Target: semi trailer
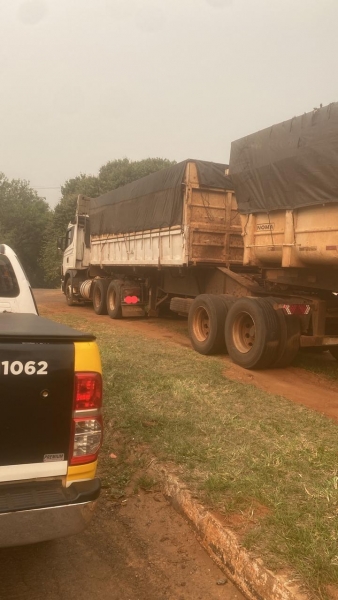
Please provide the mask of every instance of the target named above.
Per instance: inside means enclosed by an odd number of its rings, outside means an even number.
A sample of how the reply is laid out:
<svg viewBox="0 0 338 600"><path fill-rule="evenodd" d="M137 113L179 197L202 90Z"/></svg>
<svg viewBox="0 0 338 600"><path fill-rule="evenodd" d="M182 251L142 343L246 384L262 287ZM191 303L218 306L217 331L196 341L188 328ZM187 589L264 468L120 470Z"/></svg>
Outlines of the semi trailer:
<svg viewBox="0 0 338 600"><path fill-rule="evenodd" d="M232 142L230 165L190 159L95 198L79 196L74 222L69 225L65 239L62 272L62 289L69 304L91 302L97 314L107 314L114 319L136 316L156 316L165 307L188 318L189 335L193 348L204 355L227 351L234 362L248 369L288 366L301 348L328 349L334 358L338 356L338 102Z"/></svg>

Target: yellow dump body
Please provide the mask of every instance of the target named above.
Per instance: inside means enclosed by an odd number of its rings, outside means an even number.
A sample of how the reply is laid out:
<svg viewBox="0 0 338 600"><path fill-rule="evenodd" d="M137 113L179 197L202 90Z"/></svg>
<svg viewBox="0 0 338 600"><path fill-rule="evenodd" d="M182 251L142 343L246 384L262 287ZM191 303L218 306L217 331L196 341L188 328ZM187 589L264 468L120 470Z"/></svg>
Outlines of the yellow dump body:
<svg viewBox="0 0 338 600"><path fill-rule="evenodd" d="M290 267L338 266L338 201L333 203L289 210L274 211L269 213L259 213L247 215L241 215L241 219L244 243L244 252L243 265Z"/></svg>

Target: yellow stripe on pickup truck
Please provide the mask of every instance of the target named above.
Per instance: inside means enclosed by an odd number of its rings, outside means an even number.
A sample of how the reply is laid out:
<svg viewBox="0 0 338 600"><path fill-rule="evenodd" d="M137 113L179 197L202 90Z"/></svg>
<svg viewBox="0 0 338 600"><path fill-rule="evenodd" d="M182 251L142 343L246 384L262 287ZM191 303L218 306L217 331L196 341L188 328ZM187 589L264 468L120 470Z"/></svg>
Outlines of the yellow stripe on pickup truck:
<svg viewBox="0 0 338 600"><path fill-rule="evenodd" d="M75 372L87 371L88 372L97 372L102 374L102 369L100 356L98 348L96 342L74 342L75 350Z"/></svg>
<svg viewBox="0 0 338 600"><path fill-rule="evenodd" d="M66 486L75 481L82 480L87 480L92 479L95 477L97 465L97 461L82 465L69 466L66 479Z"/></svg>
<svg viewBox="0 0 338 600"><path fill-rule="evenodd" d="M102 369L99 351L96 342L74 342L75 350L75 372L96 372L102 374ZM66 485L68 485L75 481L92 479L95 477L97 465L97 461L91 463L80 465L68 466L66 481Z"/></svg>

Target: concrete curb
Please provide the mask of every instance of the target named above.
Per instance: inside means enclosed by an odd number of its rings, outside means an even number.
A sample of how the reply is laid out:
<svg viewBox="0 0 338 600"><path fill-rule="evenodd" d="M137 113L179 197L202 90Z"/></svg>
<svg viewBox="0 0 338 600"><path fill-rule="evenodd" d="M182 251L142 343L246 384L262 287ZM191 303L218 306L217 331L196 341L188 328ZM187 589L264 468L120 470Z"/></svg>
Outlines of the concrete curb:
<svg viewBox="0 0 338 600"><path fill-rule="evenodd" d="M296 584L283 575L277 575L267 569L261 559L252 558L249 554L239 543L237 537L231 529L226 528L207 510L194 499L189 492L164 466L153 462L149 468L153 475L161 481L163 492L177 511L186 517L197 534L199 541L222 570L235 584L249 600L309 600L308 596L302 592Z"/></svg>

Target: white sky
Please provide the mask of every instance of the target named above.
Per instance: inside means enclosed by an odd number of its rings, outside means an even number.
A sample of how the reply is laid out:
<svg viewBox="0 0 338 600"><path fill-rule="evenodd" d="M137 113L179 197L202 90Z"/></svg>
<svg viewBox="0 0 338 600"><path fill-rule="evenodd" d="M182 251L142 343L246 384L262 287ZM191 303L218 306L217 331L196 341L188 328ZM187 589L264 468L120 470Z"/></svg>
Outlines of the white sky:
<svg viewBox="0 0 338 600"><path fill-rule="evenodd" d="M231 140L338 99L337 57L338 53L338 0L0 0L0 170L8 176L29 179L32 185L41 188L56 188L79 173L96 174L100 166L110 160L127 156L133 160L158 156L179 161L189 157L222 162L228 162ZM60 197L60 190L39 189L39 193L54 205Z"/></svg>

